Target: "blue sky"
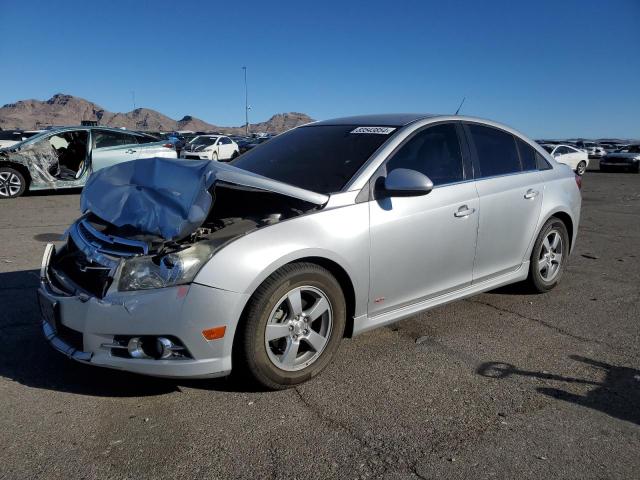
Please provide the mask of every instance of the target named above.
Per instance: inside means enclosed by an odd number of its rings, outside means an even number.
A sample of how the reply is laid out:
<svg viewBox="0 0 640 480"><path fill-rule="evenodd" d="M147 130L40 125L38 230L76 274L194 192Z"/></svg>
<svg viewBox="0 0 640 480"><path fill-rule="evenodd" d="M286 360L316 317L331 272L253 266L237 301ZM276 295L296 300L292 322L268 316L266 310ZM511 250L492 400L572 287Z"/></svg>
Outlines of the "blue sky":
<svg viewBox="0 0 640 480"><path fill-rule="evenodd" d="M354 114L381 112L454 112L463 95L467 97L462 113L490 118L510 125L533 137L600 136L640 137L640 0L574 1L386 1L166 2L120 1L98 2L0 0L1 46L0 104L27 98L46 99L58 91L84 97L111 111L132 110L131 90L135 90L137 106L150 107L177 119L188 113L220 126L244 124L243 64L248 66L250 121L263 121L276 112L302 111L318 119Z"/></svg>

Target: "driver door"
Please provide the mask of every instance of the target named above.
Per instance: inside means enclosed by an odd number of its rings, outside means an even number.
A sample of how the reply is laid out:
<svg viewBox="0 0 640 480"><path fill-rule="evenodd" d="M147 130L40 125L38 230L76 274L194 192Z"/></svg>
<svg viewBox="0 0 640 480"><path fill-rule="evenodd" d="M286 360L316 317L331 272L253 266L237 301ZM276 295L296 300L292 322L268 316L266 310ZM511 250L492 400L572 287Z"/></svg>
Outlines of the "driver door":
<svg viewBox="0 0 640 480"><path fill-rule="evenodd" d="M468 156L461 146L459 126L452 122L428 127L416 133L399 148L373 178L371 183L377 183L375 198L369 202L370 224L370 276L369 315L376 315L471 285L479 215L479 199L473 180ZM406 168L418 171L428 176L434 184L433 191L422 196L388 198L379 190L386 174L397 168Z"/></svg>

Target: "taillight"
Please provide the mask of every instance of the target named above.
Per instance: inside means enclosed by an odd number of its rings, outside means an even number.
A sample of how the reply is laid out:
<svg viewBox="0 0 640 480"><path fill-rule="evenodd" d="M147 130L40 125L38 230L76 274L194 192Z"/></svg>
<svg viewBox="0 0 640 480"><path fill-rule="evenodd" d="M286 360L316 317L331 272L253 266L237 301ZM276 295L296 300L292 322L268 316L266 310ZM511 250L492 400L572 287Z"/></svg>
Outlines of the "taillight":
<svg viewBox="0 0 640 480"><path fill-rule="evenodd" d="M166 148L173 149L175 148L173 144L171 143L168 143L161 145Z"/></svg>
<svg viewBox="0 0 640 480"><path fill-rule="evenodd" d="M576 174L575 175L575 180L577 185L579 189L580 190L581 190L582 184L582 177Z"/></svg>

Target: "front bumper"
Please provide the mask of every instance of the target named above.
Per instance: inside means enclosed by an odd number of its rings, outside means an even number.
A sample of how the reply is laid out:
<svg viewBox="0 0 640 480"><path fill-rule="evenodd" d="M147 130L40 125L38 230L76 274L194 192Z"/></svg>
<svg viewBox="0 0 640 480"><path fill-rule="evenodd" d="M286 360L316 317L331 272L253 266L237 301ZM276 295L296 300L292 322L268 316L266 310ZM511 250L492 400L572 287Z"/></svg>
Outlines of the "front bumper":
<svg viewBox="0 0 640 480"><path fill-rule="evenodd" d="M42 263L39 299L43 316L42 325L43 333L53 348L73 359L84 363L142 374L164 377L201 378L224 376L231 372L231 353L235 327L249 295L217 289L197 284L160 289L110 294L101 299L85 294L71 295L58 289L49 279L49 261L54 251L53 246L48 245ZM110 347L116 335L133 336L172 336L178 338L193 358L164 360L127 358L113 355ZM209 341L204 338L201 331L218 326L226 326L224 338ZM79 339L74 345L69 340L69 333Z"/></svg>
<svg viewBox="0 0 640 480"><path fill-rule="evenodd" d="M187 159L192 159L199 160L197 159L207 160L211 160L212 154L212 152L202 151L198 152L186 151L182 150L180 154L180 158Z"/></svg>

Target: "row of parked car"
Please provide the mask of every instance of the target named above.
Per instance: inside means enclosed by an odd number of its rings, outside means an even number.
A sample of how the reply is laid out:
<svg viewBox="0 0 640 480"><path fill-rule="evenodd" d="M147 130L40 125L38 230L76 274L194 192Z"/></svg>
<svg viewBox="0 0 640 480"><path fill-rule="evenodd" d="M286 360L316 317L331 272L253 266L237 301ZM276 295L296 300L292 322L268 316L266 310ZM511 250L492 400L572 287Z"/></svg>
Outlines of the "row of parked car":
<svg viewBox="0 0 640 480"><path fill-rule="evenodd" d="M579 175L583 175L587 168L590 159L599 159L599 170L604 171L611 171L615 169L620 169L640 173L640 144L602 143L598 144L594 142L580 141L573 142L569 141L562 142L538 140L539 144L559 162L568 165Z"/></svg>

